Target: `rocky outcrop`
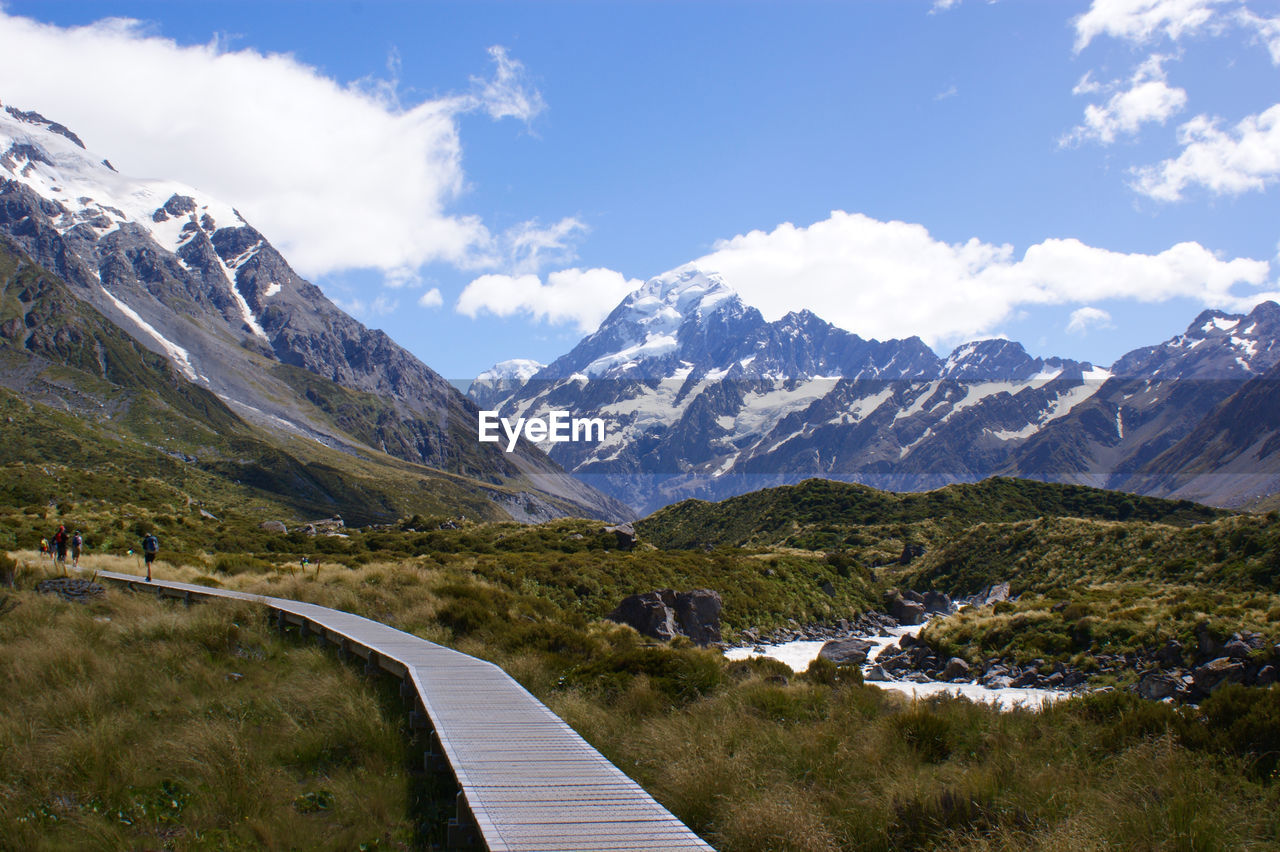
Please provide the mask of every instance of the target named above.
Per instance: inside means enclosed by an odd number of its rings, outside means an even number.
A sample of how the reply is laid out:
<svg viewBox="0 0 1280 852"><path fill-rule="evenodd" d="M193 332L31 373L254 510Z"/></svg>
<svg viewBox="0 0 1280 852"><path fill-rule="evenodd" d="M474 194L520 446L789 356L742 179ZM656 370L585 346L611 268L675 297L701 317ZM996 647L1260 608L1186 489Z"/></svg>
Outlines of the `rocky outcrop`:
<svg viewBox="0 0 1280 852"><path fill-rule="evenodd" d="M667 641L681 635L688 637L696 644L704 646L721 641L719 616L722 606L720 595L712 590L702 589L679 593L666 589L629 596L607 617L614 622L630 625L643 635Z"/></svg>
<svg viewBox="0 0 1280 852"><path fill-rule="evenodd" d="M1229 683L1239 683L1245 679L1246 667L1242 662L1226 657L1221 657L1197 667L1192 674L1192 686L1199 692L1207 695Z"/></svg>

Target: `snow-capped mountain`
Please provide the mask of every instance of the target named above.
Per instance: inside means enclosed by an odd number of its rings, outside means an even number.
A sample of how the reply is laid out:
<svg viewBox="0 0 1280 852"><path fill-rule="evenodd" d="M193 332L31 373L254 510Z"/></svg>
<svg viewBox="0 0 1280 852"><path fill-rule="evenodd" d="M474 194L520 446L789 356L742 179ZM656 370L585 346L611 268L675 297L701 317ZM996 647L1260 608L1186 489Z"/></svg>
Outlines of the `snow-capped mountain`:
<svg viewBox="0 0 1280 852"><path fill-rule="evenodd" d="M561 410L606 421L605 441L545 443L543 447L566 468L643 511L689 496L717 498L814 476L854 480L881 487L915 490L1002 474L1121 486L1150 461L1186 436L1247 377L1267 371L1277 360L1280 310L1268 302L1244 318L1207 311L1179 338L1125 355L1110 370L1061 358L1033 358L1016 342L998 339L973 341L940 358L919 339L867 341L804 311L769 322L715 276L685 266L650 281L626 298L592 335L523 383L500 404L504 416L534 417ZM1138 376L1146 385L1129 387Z"/></svg>
<svg viewBox="0 0 1280 852"><path fill-rule="evenodd" d="M1271 491L1265 481L1280 468L1261 458L1253 460L1251 485L1238 477L1205 478L1206 470L1195 470L1194 451L1186 444L1177 454L1169 451L1191 436L1249 386L1274 387L1274 368L1280 361L1280 305L1264 301L1245 316L1209 310L1200 314L1184 333L1158 345L1136 349L1118 359L1111 369L1114 376L1085 404L1021 448L1013 472L1162 496L1189 497L1221 505L1237 505ZM1218 449L1235 460L1237 475L1248 465L1238 456L1249 445L1236 443L1248 437L1237 433L1231 446ZM1192 477L1200 481L1193 490L1185 490Z"/></svg>
<svg viewBox="0 0 1280 852"><path fill-rule="evenodd" d="M369 447L399 458L494 483L537 480L537 488L585 506L601 506L601 497L570 478L532 446L510 454L475 441L475 409L457 390L380 331L368 329L335 306L318 288L298 276L275 248L232 207L178 182L132 178L121 174L65 126L7 105L0 113L0 228L31 258L64 281L72 292L151 350L168 358L186 379L214 392L246 420L357 453Z"/></svg>
<svg viewBox="0 0 1280 852"><path fill-rule="evenodd" d="M516 358L499 362L477 376L468 387L466 394L480 409L487 409L494 403L509 397L546 365L531 359Z"/></svg>

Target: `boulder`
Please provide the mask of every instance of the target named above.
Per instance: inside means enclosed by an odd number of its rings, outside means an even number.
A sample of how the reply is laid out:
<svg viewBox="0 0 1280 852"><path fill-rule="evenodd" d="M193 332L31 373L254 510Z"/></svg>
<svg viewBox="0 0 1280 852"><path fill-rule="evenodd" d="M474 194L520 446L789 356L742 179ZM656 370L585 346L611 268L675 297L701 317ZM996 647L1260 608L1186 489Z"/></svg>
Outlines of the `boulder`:
<svg viewBox="0 0 1280 852"><path fill-rule="evenodd" d="M970 665L964 660L957 657L952 657L948 662L942 674L942 679L947 681L966 680L970 679Z"/></svg>
<svg viewBox="0 0 1280 852"><path fill-rule="evenodd" d="M1140 697L1150 700L1162 700L1175 695L1184 687L1180 679L1161 672L1148 672L1142 676L1137 685L1137 692Z"/></svg>
<svg viewBox="0 0 1280 852"><path fill-rule="evenodd" d="M864 676L864 680L870 682L874 681L883 682L893 680L881 665L876 664L869 667Z"/></svg>
<svg viewBox="0 0 1280 852"><path fill-rule="evenodd" d="M865 640L854 638L832 640L825 643L818 655L838 665L861 665L866 662L870 650L875 647L873 643Z"/></svg>
<svg viewBox="0 0 1280 852"><path fill-rule="evenodd" d="M902 598L894 598L890 606L890 612L902 625L915 625L923 622L925 614L924 604Z"/></svg>
<svg viewBox="0 0 1280 852"><path fill-rule="evenodd" d="M608 617L612 621L629 625L643 635L667 641L675 637L677 633L673 610L663 599L660 591L627 596Z"/></svg>
<svg viewBox="0 0 1280 852"><path fill-rule="evenodd" d="M264 531L281 534L287 534L288 531L286 526L283 522L276 520L269 520L261 523L260 528Z"/></svg>
<svg viewBox="0 0 1280 852"><path fill-rule="evenodd" d="M1234 635L1233 638L1244 642L1252 650L1260 650L1265 647L1265 639L1262 634L1255 632L1247 631L1243 631Z"/></svg>
<svg viewBox="0 0 1280 852"><path fill-rule="evenodd" d="M674 607L676 620L681 632L700 646L721 642L719 619L723 601L717 592L707 589L700 589L676 594Z"/></svg>
<svg viewBox="0 0 1280 852"><path fill-rule="evenodd" d="M1241 662L1225 657L1219 657L1194 669L1192 674L1193 684L1198 691L1207 694L1230 682L1239 682L1243 680L1245 668Z"/></svg>
<svg viewBox="0 0 1280 852"><path fill-rule="evenodd" d="M1183 646L1176 640L1171 639L1156 653L1156 658L1161 665L1166 668L1170 668L1181 666L1184 660L1183 655Z"/></svg>
<svg viewBox="0 0 1280 852"><path fill-rule="evenodd" d="M1010 584L1007 582L997 584L993 584L985 589L976 596L980 599L975 602L978 605L990 605L999 602L1009 600L1010 594Z"/></svg>
<svg viewBox="0 0 1280 852"><path fill-rule="evenodd" d="M935 591L929 591L924 594L923 598L923 602L926 612L934 613L949 614L955 611L955 605L949 596L943 592Z"/></svg>
<svg viewBox="0 0 1280 852"><path fill-rule="evenodd" d="M603 532L614 534L618 550L632 550L636 544L637 538L634 528L631 523L621 523L616 525L606 526Z"/></svg>
<svg viewBox="0 0 1280 852"><path fill-rule="evenodd" d="M1249 645L1239 639L1234 639L1227 642L1223 648L1223 654L1227 657L1234 659L1246 659L1252 650Z"/></svg>
<svg viewBox="0 0 1280 852"><path fill-rule="evenodd" d="M1207 622L1201 622L1196 628L1197 649L1196 658L1198 662L1203 662L1223 657L1223 645L1219 637L1211 631Z"/></svg>
<svg viewBox="0 0 1280 852"><path fill-rule="evenodd" d="M666 589L629 596L607 617L612 621L630 625L643 635L667 641L678 635L686 636L699 645L703 646L721 641L719 617L723 602L717 592L704 589L680 593Z"/></svg>
<svg viewBox="0 0 1280 852"><path fill-rule="evenodd" d="M1267 686L1277 682L1278 676L1277 669L1275 666L1268 664L1258 671L1255 680L1255 685L1260 686Z"/></svg>
<svg viewBox="0 0 1280 852"><path fill-rule="evenodd" d="M1038 672L1034 668L1029 668L1023 672L1012 680L1010 685L1019 688L1032 688L1041 686L1041 678Z"/></svg>

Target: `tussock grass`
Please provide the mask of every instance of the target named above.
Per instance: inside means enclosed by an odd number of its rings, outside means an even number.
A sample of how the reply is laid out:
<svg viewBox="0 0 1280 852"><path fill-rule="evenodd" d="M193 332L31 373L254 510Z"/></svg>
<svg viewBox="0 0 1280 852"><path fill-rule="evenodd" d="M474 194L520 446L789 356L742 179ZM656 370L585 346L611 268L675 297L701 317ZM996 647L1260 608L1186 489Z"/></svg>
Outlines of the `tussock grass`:
<svg viewBox="0 0 1280 852"><path fill-rule="evenodd" d="M1280 605L1268 580L1274 518L1225 518L1186 528L1144 521L1045 519L978 525L946 545L944 525L905 517L842 532L835 555L794 549L619 553L590 521L564 521L532 527L496 523L422 532L434 522L420 517L395 529L351 531L349 539L269 535L233 522L214 532L213 545L159 560L157 576L304 600L352 611L499 663L718 849L1260 849L1280 846L1280 690L1223 689L1200 708L1171 708L1117 693L1006 713L960 700L911 701L819 666L802 676L768 660L730 662L688 645L661 646L598 618L631 591L708 586L723 592L731 627L847 615L876 602L886 579L1016 580L1019 602L941 622L926 635L958 653L1085 657L1094 649L1118 651L1182 633L1205 617L1219 630L1252 629L1274 636ZM46 567L18 552L19 608L0 616L0 676L17 709L0 727L0 837L12 828L29 847L353 848L363 841L407 839L423 808L401 773L403 741L380 693L318 649L276 639L252 608L182 607L118 593L84 608L23 592ZM917 562L874 580L858 553L890 555L924 532L935 545ZM87 569L139 570L127 554L94 551L81 561ZM302 700L319 683L326 701ZM56 700L37 695L45 682Z"/></svg>
<svg viewBox="0 0 1280 852"><path fill-rule="evenodd" d="M268 626L262 607L215 602L191 608L116 591L87 606L18 590L18 606L0 618L0 792L0 845L12 849L151 848L356 848L362 844L407 842L413 838L406 746L399 703L320 650L278 637ZM326 806L309 809L301 805L318 794Z"/></svg>

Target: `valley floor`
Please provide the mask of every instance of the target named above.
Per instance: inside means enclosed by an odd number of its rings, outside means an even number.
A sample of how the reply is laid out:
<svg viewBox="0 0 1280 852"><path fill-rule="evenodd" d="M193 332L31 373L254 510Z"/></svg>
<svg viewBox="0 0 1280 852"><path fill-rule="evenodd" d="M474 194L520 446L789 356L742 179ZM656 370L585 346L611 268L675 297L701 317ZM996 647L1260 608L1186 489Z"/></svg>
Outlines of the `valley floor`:
<svg viewBox="0 0 1280 852"><path fill-rule="evenodd" d="M1009 711L946 696L915 700L866 684L843 668L811 666L802 674L769 659L730 660L687 644L657 645L620 626L585 617L543 593L519 592L481 576L473 563L419 558L361 565L279 566L229 573L160 563L160 575L307 600L354 611L498 662L719 850L955 849L1265 849L1280 846L1280 689L1225 687L1196 708L1148 702L1121 690ZM6 593L0 624L0 698L7 708L0 725L0 834L26 848L253 848L304 845L311 848L410 848L426 846L435 806L413 786L398 704L329 654L273 635L249 609L210 604L189 609L113 590L85 605L37 595L30 588L50 571L29 553L18 553L17 589ZM85 566L131 570L128 558L92 555Z"/></svg>

